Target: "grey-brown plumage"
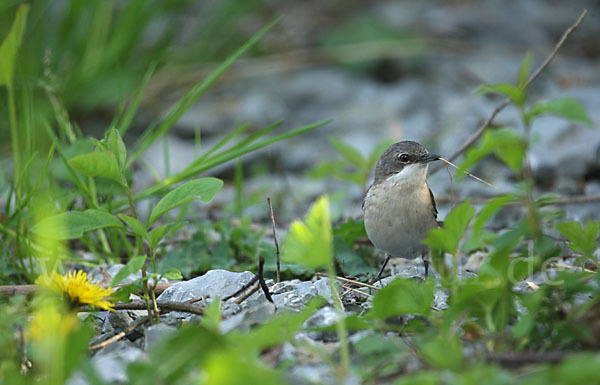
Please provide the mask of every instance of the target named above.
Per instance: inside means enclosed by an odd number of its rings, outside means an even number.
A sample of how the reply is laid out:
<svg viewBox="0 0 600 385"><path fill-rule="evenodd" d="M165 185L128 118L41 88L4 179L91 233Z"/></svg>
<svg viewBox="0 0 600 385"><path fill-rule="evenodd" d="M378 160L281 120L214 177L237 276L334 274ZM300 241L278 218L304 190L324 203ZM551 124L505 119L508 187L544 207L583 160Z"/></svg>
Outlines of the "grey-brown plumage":
<svg viewBox="0 0 600 385"><path fill-rule="evenodd" d="M377 248L385 252L388 256L412 259L425 255L428 251L428 247L422 243L429 230L438 226L435 201L426 181L428 166L430 162L439 159L438 155L428 153L426 149L421 144L411 141L402 141L392 145L382 154L376 165L374 181L367 192L363 202L363 207L365 227L368 237Z"/></svg>

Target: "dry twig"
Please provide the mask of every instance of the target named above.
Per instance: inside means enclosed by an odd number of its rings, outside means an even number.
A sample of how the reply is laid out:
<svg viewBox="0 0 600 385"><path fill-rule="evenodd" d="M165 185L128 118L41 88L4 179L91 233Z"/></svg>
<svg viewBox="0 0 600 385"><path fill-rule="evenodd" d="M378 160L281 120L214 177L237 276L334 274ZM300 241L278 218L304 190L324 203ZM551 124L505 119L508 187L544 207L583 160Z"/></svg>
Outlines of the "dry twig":
<svg viewBox="0 0 600 385"><path fill-rule="evenodd" d="M222 301L224 302L230 299L239 295L247 290L257 282L258 278L259 277L255 275L251 280L234 293L230 295L223 298Z"/></svg>
<svg viewBox="0 0 600 385"><path fill-rule="evenodd" d="M594 196L576 196L551 200L544 202L542 206L562 205L591 203L600 202L600 195L596 195ZM436 204L461 203L467 199L454 199L451 197L445 196L436 197ZM489 203L490 199L486 198L478 197L469 198L472 204L484 204ZM514 201L512 202L508 202L507 205L521 205L522 203L518 201Z"/></svg>
<svg viewBox="0 0 600 385"><path fill-rule="evenodd" d="M551 363L555 364L564 360L568 353L555 351L553 351L539 353L537 352L514 352L499 354L500 353L488 354L487 359L488 362L492 362L504 367L513 368L517 368L525 365L541 363Z"/></svg>
<svg viewBox="0 0 600 385"><path fill-rule="evenodd" d="M382 288L365 283L359 281L353 280L338 276L334 277L338 280L345 282L351 283L357 285L367 287L375 290L379 290ZM329 277L329 275L327 274L317 272L316 275L318 276L325 277Z"/></svg>
<svg viewBox="0 0 600 385"><path fill-rule="evenodd" d="M260 289L260 284L255 280L253 285L250 288L234 301L235 303L240 304L253 294Z"/></svg>
<svg viewBox="0 0 600 385"><path fill-rule="evenodd" d="M258 272L257 270L258 281L264 293L266 298L269 302L274 303L274 302L271 296L268 288L264 280L263 273L264 261L264 257L260 255L259 259Z"/></svg>
<svg viewBox="0 0 600 385"><path fill-rule="evenodd" d="M183 303L171 301L157 301L157 306L160 312L164 313L171 311L176 311L185 312L198 315L203 315L204 311L202 307L193 304L187 303ZM116 303L114 306L114 310L147 310L147 304L143 301L135 301L128 303ZM83 306L79 309L84 312L90 312L94 310L94 309L88 306Z"/></svg>
<svg viewBox="0 0 600 385"><path fill-rule="evenodd" d="M498 189L498 187L464 170L461 171L466 174L468 176L486 185L495 189ZM461 169L453 163L446 159L442 157L441 156L440 160L458 170L458 169ZM448 171L451 178L451 185L452 183L452 179L450 171Z"/></svg>
<svg viewBox="0 0 600 385"><path fill-rule="evenodd" d="M28 296L32 295L41 287L37 285L4 285L0 287L0 296L6 297L20 294ZM159 295L165 290L169 287L175 283L169 282L158 282L154 291L154 293ZM124 283L116 286L115 288L117 288L129 285L129 283Z"/></svg>
<svg viewBox="0 0 600 385"><path fill-rule="evenodd" d="M133 322L131 324L127 329L102 342L88 347L89 350L97 350L105 347L119 340L125 336L136 328L144 323L149 319L147 315L146 316L142 316L138 318Z"/></svg>
<svg viewBox="0 0 600 385"><path fill-rule="evenodd" d="M275 247L276 249L276 282L280 284L280 252L277 234L275 221L274 214L271 202L270 197L267 197L268 207L269 205L270 216L272 224L273 234Z"/></svg>

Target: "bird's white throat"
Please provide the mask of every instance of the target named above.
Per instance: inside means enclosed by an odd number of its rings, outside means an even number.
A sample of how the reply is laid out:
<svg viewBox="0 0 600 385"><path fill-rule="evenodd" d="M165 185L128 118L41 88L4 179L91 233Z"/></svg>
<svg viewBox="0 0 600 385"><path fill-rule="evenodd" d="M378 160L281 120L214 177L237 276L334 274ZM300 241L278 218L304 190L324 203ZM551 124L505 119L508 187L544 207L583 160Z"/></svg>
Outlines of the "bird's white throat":
<svg viewBox="0 0 600 385"><path fill-rule="evenodd" d="M399 172L387 178L386 182L396 184L406 188L415 187L419 187L423 186L426 180L428 167L428 163L417 163L407 165Z"/></svg>

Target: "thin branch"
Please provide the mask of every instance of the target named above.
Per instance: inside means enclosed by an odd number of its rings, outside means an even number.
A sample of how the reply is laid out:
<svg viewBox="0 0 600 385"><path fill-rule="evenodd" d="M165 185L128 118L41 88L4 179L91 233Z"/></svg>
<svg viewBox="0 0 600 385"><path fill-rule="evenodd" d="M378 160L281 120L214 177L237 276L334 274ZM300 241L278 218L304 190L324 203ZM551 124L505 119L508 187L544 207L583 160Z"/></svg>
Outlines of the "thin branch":
<svg viewBox="0 0 600 385"><path fill-rule="evenodd" d="M464 170L462 170L463 173L472 178L486 185L495 189L498 189L498 187ZM442 157L438 158L448 165L453 167L458 170L461 168L457 166L453 163L446 159ZM452 179L451 173L449 171L451 185L453 184Z"/></svg>
<svg viewBox="0 0 600 385"><path fill-rule="evenodd" d="M234 293L230 295L223 298L222 301L224 302L230 299L239 295L248 289L256 283L258 279L258 276L254 275L251 280Z"/></svg>
<svg viewBox="0 0 600 385"><path fill-rule="evenodd" d="M271 202L270 197L267 197L267 200L270 212L270 217L271 219L273 232L274 242L276 250L276 282L280 284L280 252L277 234L275 221L274 214Z"/></svg>
<svg viewBox="0 0 600 385"><path fill-rule="evenodd" d="M554 58L566 40L579 26L587 14L587 10L584 9L575 23L566 30L551 52L541 65L537 68L527 80L524 86L526 88L544 71ZM497 115L507 106L511 103L511 100L507 98L502 101L495 109L490 116L477 130L457 151L447 158L448 160L453 161L481 137L486 128L490 126ZM441 169L444 165L439 165L431 169L431 175Z"/></svg>
<svg viewBox="0 0 600 385"><path fill-rule="evenodd" d="M255 281L259 279L257 279L253 282L255 282L253 286L234 301L235 303L240 304L257 291L259 290L260 286L260 284Z"/></svg>
<svg viewBox="0 0 600 385"><path fill-rule="evenodd" d="M274 302L271 296L268 288L264 280L263 273L264 262L264 258L265 257L261 256L259 258L259 262L257 275L258 277L258 281L264 293L266 298L269 302L274 303Z"/></svg>
<svg viewBox="0 0 600 385"><path fill-rule="evenodd" d="M41 287L37 285L4 285L0 287L0 297L7 297L21 294L23 295L30 296L34 294ZM155 294L159 295L169 287L175 283L173 282L158 282L154 291ZM129 285L129 283L122 284L118 284L115 288L117 288ZM105 288L108 286L100 285Z"/></svg>
<svg viewBox="0 0 600 385"><path fill-rule="evenodd" d="M551 351L542 353L532 352L514 352L499 354L498 353L492 354L488 354L486 361L498 364L503 367L516 368L531 364L544 363L551 363L555 364L561 362L566 358L567 354L566 352Z"/></svg>
<svg viewBox="0 0 600 385"><path fill-rule="evenodd" d="M554 200L549 200L543 203L542 206L564 205L575 204L580 204L593 203L600 202L600 195L595 195L591 196L576 196L563 198L559 198ZM461 203L467 200L463 198L455 199L453 197L445 196L441 196L436 198L436 203L442 205L442 204L457 203ZM481 205L488 203L491 199L480 197L470 197L471 203ZM507 203L507 205L519 205L523 203L515 201Z"/></svg>
<svg viewBox="0 0 600 385"><path fill-rule="evenodd" d="M351 292L355 292L359 294L363 295L367 297L372 297L372 295L361 291L355 288L350 287L339 297L343 297L346 295Z"/></svg>
<svg viewBox="0 0 600 385"><path fill-rule="evenodd" d="M88 347L89 350L97 350L105 347L119 340L125 336L136 328L149 320L148 315L137 318L134 322L131 323L126 330L118 333L112 337L102 342Z"/></svg>
<svg viewBox="0 0 600 385"><path fill-rule="evenodd" d="M571 270L582 271L582 266L572 266L560 263L552 263L548 266L562 269ZM590 273L597 274L597 271L592 270L585 268L583 271Z"/></svg>
<svg viewBox="0 0 600 385"><path fill-rule="evenodd" d="M344 277L336 276L335 278L338 280L349 283L370 288L376 290L380 290L381 288L382 287L377 287L369 284L358 281L345 278ZM318 276L325 277L329 277L329 275L327 274L317 272L316 275Z"/></svg>
<svg viewBox="0 0 600 385"><path fill-rule="evenodd" d="M198 315L203 315L204 311L202 307L192 304L188 303L184 303L169 301L157 301L157 305L158 309L162 312L176 311L185 312ZM114 310L146 310L147 308L146 303L142 301L136 301L129 303L116 303L114 306ZM94 309L88 306L82 306L80 309L85 312L93 311Z"/></svg>
<svg viewBox="0 0 600 385"><path fill-rule="evenodd" d="M22 295L31 296L39 289L39 285L4 285L0 287L0 296L7 297L21 294Z"/></svg>
<svg viewBox="0 0 600 385"><path fill-rule="evenodd" d="M204 294L190 299L185 301L185 303L191 303L189 304L200 302L198 301L203 301L204 305L205 304L207 303L207 299L211 297L210 296L209 294Z"/></svg>

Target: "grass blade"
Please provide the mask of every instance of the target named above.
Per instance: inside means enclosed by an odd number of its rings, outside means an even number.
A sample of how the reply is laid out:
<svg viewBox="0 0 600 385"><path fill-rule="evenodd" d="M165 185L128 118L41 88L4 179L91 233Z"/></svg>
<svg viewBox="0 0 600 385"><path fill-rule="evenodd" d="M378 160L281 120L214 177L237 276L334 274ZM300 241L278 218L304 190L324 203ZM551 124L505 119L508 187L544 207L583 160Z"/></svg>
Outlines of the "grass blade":
<svg viewBox="0 0 600 385"><path fill-rule="evenodd" d="M118 124L117 127L121 136L124 136L131 124L138 110L142 100L144 92L147 87L156 67L156 63L152 63L149 67L144 76L140 87L136 94L134 99L127 109L123 117Z"/></svg>
<svg viewBox="0 0 600 385"><path fill-rule="evenodd" d="M248 128L250 124L243 124L235 129L234 131L226 136L214 146L204 154L194 161L194 163L200 163L202 162L211 155L230 141L236 137Z"/></svg>
<svg viewBox="0 0 600 385"><path fill-rule="evenodd" d="M236 60L260 40L279 20L279 17L262 29L247 42L229 57L202 82L191 89L169 110L161 123L154 123L146 130L136 145L136 148L128 160L127 166L129 166L159 137L171 128L179 119Z"/></svg>
<svg viewBox="0 0 600 385"><path fill-rule="evenodd" d="M293 137L329 123L332 120L325 120L293 130L245 147L232 150L217 155L208 160L204 163L191 167L189 166L179 173L170 178L165 179L162 183L153 186L146 190L141 192L134 197L136 200L148 197L165 188L173 185L187 179L206 171L235 158L277 142Z"/></svg>

